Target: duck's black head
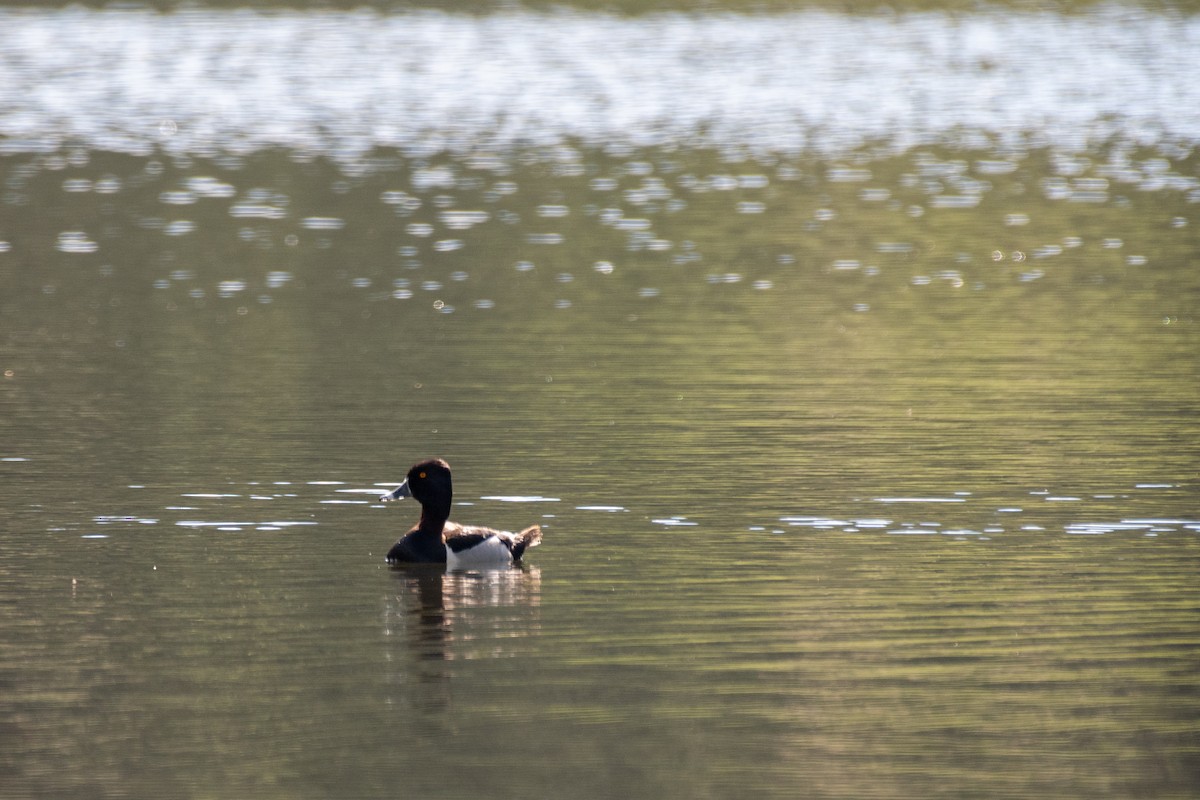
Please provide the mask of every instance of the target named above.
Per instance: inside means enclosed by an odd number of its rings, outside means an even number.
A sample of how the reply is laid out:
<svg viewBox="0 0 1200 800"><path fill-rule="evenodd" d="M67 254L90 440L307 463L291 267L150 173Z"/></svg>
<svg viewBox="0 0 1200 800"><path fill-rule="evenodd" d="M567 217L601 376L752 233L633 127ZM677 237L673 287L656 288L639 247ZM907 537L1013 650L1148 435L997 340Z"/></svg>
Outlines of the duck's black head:
<svg viewBox="0 0 1200 800"><path fill-rule="evenodd" d="M412 497L423 505L440 500L448 506L452 498L452 479L449 465L443 459L430 459L416 464L408 471L406 479Z"/></svg>
<svg viewBox="0 0 1200 800"><path fill-rule="evenodd" d="M436 513L444 512L448 514L452 499L452 481L450 467L443 459L429 459L416 464L408 471L405 482L395 490L383 496L383 500L394 500L406 497L414 498L425 508Z"/></svg>

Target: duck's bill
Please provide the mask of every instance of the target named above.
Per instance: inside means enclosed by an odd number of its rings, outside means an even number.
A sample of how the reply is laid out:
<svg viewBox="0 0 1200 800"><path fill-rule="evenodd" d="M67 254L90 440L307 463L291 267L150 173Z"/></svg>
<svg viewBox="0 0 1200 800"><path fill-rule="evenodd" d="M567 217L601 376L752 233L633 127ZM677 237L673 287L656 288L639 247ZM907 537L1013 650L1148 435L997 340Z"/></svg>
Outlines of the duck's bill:
<svg viewBox="0 0 1200 800"><path fill-rule="evenodd" d="M380 497L380 502L386 502L398 500L404 498L410 498L411 496L407 480L391 492L385 494Z"/></svg>

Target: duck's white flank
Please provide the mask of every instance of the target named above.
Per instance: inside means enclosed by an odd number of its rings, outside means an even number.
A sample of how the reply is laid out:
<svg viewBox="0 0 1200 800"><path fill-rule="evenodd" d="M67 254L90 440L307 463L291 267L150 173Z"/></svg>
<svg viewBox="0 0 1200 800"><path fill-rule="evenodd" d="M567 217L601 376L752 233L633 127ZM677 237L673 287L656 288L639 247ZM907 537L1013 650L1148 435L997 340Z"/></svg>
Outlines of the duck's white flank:
<svg viewBox="0 0 1200 800"><path fill-rule="evenodd" d="M511 565L513 561L510 544L513 539L512 535L506 532L502 532L488 537L474 546L460 552L455 553L448 545L446 549L447 568L451 570L484 567L493 567Z"/></svg>

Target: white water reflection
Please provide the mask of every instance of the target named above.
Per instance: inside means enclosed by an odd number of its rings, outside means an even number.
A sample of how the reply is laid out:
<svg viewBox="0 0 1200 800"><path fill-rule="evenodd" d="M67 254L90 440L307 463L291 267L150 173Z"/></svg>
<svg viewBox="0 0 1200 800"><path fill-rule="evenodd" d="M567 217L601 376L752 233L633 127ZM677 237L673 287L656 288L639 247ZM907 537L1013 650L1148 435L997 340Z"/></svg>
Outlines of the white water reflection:
<svg viewBox="0 0 1200 800"><path fill-rule="evenodd" d="M175 153L247 152L277 146L351 160L378 146L425 151L583 142L635 146L680 142L750 150L842 152L872 141L900 148L947 139L966 144L1018 141L1068 150L1111 140L1166 147L1200 141L1200 83L1187 78L1200 73L1200 17L1109 7L1078 15L992 11L958 15L937 12L863 17L813 11L757 16L658 14L633 18L581 13L512 11L487 15L188 11L165 15L143 10L0 11L0 149L10 152L54 149L66 141L99 149L147 154L160 147Z"/></svg>

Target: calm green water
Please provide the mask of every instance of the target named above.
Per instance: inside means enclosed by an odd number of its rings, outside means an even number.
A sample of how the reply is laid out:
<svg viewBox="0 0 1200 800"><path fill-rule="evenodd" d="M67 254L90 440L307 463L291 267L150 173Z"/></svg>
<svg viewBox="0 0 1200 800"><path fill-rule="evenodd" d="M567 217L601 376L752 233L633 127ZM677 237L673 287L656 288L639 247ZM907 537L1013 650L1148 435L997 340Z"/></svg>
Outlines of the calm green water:
<svg viewBox="0 0 1200 800"><path fill-rule="evenodd" d="M349 162L299 148L185 155L7 143L0 164L0 791L5 798L746 797L1194 797L1200 785L1200 359L1200 169L1190 147L1117 145L1080 151L981 144L968 136L956 145L783 156L747 148L564 146L454 155L381 149ZM521 570L476 574L388 569L382 554L418 515L413 503L376 504L413 461L434 454L455 466L457 520L512 529L539 521L546 537Z"/></svg>
<svg viewBox="0 0 1200 800"><path fill-rule="evenodd" d="M903 198L881 205L828 163L723 163L704 153L579 154L564 170L561 152L492 174L452 160L422 166L397 158L351 180L327 165L263 156L232 165L85 154L7 158L5 184L28 201L7 206L4 254L2 630L4 776L7 796L535 796L563 792L592 797L1188 796L1197 786L1198 582L1195 206L1177 191L1132 192L1104 203L1069 203L1033 190L1053 166L1031 153L972 209L929 209L918 217L921 169L979 169L978 154L921 155L869 163L872 181ZM417 513L414 505L376 506L374 494L425 454L442 454L457 468L458 519L511 528L540 520L547 536L524 571L464 576L387 570L381 554ZM175 209L162 200L189 184L233 187ZM445 209L486 211L486 221L447 234ZM617 229L602 210L620 205L650 224ZM1059 253L1014 262L1012 254L1066 241ZM413 177L444 168L443 185L419 190ZM59 232L93 230L94 253ZM398 215L391 191L422 201ZM248 219L235 210L251 194L261 209ZM175 218L193 221L193 233L169 235ZM94 182L90 192L63 191L72 179ZM632 208L648 183L660 196Z"/></svg>

